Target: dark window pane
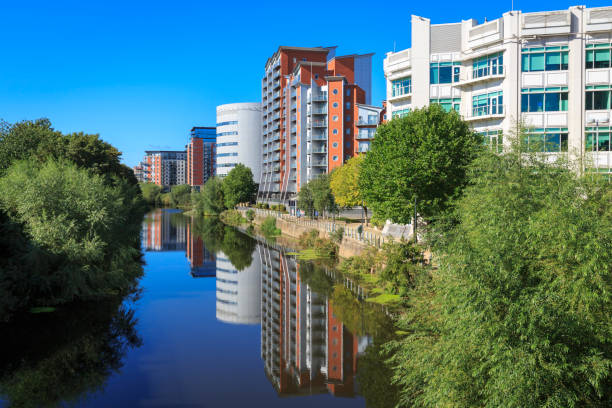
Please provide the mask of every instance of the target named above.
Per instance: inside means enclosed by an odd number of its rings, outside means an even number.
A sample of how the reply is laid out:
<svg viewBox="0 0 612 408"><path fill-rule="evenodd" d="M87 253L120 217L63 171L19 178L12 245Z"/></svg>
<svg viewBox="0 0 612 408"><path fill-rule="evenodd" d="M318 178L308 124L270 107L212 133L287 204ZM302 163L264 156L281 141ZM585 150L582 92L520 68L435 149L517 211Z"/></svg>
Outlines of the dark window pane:
<svg viewBox="0 0 612 408"><path fill-rule="evenodd" d="M595 50L595 60L594 67L597 68L606 68L610 67L610 50L608 49L603 49L601 50Z"/></svg>
<svg viewBox="0 0 612 408"><path fill-rule="evenodd" d="M551 53L546 53L546 71L548 71L559 70L561 66L561 53L559 52L555 52Z"/></svg>
<svg viewBox="0 0 612 408"><path fill-rule="evenodd" d="M559 111L559 93L549 93L545 94L545 104L546 102L545 109L547 111Z"/></svg>
<svg viewBox="0 0 612 408"><path fill-rule="evenodd" d="M561 141L560 134L548 134L546 135L545 150L547 152L559 152L560 150Z"/></svg>
<svg viewBox="0 0 612 408"><path fill-rule="evenodd" d="M543 71L545 68L545 62L544 53L539 53L535 54L531 54L530 57L530 71Z"/></svg>
<svg viewBox="0 0 612 408"><path fill-rule="evenodd" d="M563 152L567 152L568 150L568 134L566 133L564 133L560 135L561 137L561 151Z"/></svg>
<svg viewBox="0 0 612 408"><path fill-rule="evenodd" d="M588 51L586 51L586 68L589 69L594 67L594 51L590 50Z"/></svg>
<svg viewBox="0 0 612 408"><path fill-rule="evenodd" d="M605 132L603 133L599 133L598 138L598 150L601 151L610 151L610 133Z"/></svg>
<svg viewBox="0 0 612 408"><path fill-rule="evenodd" d="M442 84L452 83L452 67L448 66L450 67L440 67L439 70L439 83Z"/></svg>
<svg viewBox="0 0 612 408"><path fill-rule="evenodd" d="M590 92L586 92L585 103L585 109L588 110L592 110L593 108L593 93L592 91Z"/></svg>
<svg viewBox="0 0 612 408"><path fill-rule="evenodd" d="M544 107L544 94L530 94L529 97L529 112L542 112Z"/></svg>
<svg viewBox="0 0 612 408"><path fill-rule="evenodd" d="M433 67L431 68L430 69L430 80L431 84L438 84L438 69L437 67Z"/></svg>
<svg viewBox="0 0 612 408"><path fill-rule="evenodd" d="M588 151L592 151L596 149L594 149L595 143L595 136L597 136L593 133L589 133L587 134L586 135L586 150Z"/></svg>
<svg viewBox="0 0 612 408"><path fill-rule="evenodd" d="M529 99L529 95L527 94L522 94L521 97L521 112L528 112L529 106L529 102L528 104Z"/></svg>
<svg viewBox="0 0 612 408"><path fill-rule="evenodd" d="M610 109L610 91L593 91L593 110L605 110Z"/></svg>

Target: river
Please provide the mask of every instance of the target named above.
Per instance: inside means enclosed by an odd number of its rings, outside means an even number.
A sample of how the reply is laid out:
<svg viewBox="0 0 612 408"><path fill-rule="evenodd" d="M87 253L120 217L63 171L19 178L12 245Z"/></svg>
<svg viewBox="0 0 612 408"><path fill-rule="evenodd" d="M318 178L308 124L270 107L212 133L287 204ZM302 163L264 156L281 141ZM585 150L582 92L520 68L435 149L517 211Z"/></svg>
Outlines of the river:
<svg viewBox="0 0 612 408"><path fill-rule="evenodd" d="M394 392L388 385L388 372L374 351L393 331L391 320L382 308L359 301L353 286L348 284L330 267L297 261L289 250L268 242L252 238L213 219L193 221L178 211L157 209L145 216L141 237L145 271L138 293L125 299L59 308L56 312L27 316L4 328L6 336L0 366L0 406L9 406L162 407L236 407L243 406L272 407L385 407L394 404Z"/></svg>

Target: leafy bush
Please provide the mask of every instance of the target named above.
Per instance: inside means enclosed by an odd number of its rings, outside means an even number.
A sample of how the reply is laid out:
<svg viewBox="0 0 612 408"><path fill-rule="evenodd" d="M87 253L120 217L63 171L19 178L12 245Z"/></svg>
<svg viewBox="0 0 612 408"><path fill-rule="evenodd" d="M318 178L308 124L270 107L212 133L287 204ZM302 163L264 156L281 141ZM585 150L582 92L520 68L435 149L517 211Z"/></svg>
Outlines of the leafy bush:
<svg viewBox="0 0 612 408"><path fill-rule="evenodd" d="M134 223L132 216L139 220L142 215L136 185L132 186L119 179L115 179L116 186L109 186L104 178L64 161L49 161L43 164L32 161L21 161L13 164L0 181L0 189L3 193L0 204L3 211L19 224L9 222L5 218L4 229L13 230L15 238L21 240L24 258L11 261L12 268L0 272L0 291L7 291L20 300L19 304L54 304L124 292L131 289L143 271L138 261L140 254L136 246L139 223ZM13 305L3 305L3 298L0 302L0 314L9 312ZM18 232L21 224L24 232Z"/></svg>
<svg viewBox="0 0 612 408"><path fill-rule="evenodd" d="M140 183L140 187L144 200L151 206L155 206L159 201L159 196L161 193L161 187L154 183Z"/></svg>
<svg viewBox="0 0 612 408"><path fill-rule="evenodd" d="M342 242L344 234L344 229L343 227L339 227L334 230L335 231L330 232L330 239L337 244L339 244Z"/></svg>
<svg viewBox="0 0 612 408"><path fill-rule="evenodd" d="M250 209L246 211L246 217L247 221L252 222L255 218L255 211L251 209Z"/></svg>
<svg viewBox="0 0 612 408"><path fill-rule="evenodd" d="M261 226L262 233L267 237L273 237L277 236L281 234L281 230L276 227L276 218L272 216L267 216L264 220Z"/></svg>
<svg viewBox="0 0 612 408"><path fill-rule="evenodd" d="M236 210L226 210L221 214L221 218L224 223L235 226L239 226L243 224L247 221L242 215L240 211Z"/></svg>
<svg viewBox="0 0 612 408"><path fill-rule="evenodd" d="M184 207L189 205L191 201L191 186L185 184L182 185L178 185L172 186L170 194L172 201L172 205L176 207Z"/></svg>

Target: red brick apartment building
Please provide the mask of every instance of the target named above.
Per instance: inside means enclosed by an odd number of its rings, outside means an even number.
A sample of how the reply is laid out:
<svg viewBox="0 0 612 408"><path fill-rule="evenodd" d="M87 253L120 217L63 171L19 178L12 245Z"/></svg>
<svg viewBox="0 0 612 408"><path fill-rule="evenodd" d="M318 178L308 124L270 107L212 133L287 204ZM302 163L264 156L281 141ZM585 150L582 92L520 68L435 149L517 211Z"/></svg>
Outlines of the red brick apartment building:
<svg viewBox="0 0 612 408"><path fill-rule="evenodd" d="M258 180L260 185L258 199L263 201L284 202L292 205L301 186L316 177L331 171L356 154L367 151L375 130L380 121L382 107L371 106L371 54L335 56L335 47L302 48L281 46L267 61L262 86L262 172Z"/></svg>

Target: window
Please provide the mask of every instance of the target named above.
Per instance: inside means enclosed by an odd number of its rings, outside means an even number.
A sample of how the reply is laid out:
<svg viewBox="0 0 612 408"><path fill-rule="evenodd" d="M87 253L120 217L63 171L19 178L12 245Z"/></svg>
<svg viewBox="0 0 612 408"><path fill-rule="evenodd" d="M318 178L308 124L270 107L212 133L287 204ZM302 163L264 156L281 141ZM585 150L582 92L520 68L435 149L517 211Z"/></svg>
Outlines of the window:
<svg viewBox="0 0 612 408"><path fill-rule="evenodd" d="M522 51L522 61L521 63L523 72L552 71L565 70L568 70L569 58L569 46L554 46L551 47L524 48Z"/></svg>
<svg viewBox="0 0 612 408"><path fill-rule="evenodd" d="M601 85L599 86L587 86L586 90L585 101L585 106L586 110L608 110L612 109L611 100L611 85Z"/></svg>
<svg viewBox="0 0 612 408"><path fill-rule="evenodd" d="M318 79L319 77L318 73L317 75L316 73L314 76L315 79Z"/></svg>
<svg viewBox="0 0 612 408"><path fill-rule="evenodd" d="M338 121L338 116L336 115L335 114L332 118L333 121Z"/></svg>
<svg viewBox="0 0 612 408"><path fill-rule="evenodd" d="M611 146L612 146L611 141L612 129L609 127L586 127L586 151L595 152L607 152L612 151Z"/></svg>
<svg viewBox="0 0 612 408"><path fill-rule="evenodd" d="M338 93L338 89L333 89L332 93L335 95L339 94Z"/></svg>
<svg viewBox="0 0 612 408"><path fill-rule="evenodd" d="M234 152L232 153L217 153L217 157L223 157L234 156L238 156L238 153Z"/></svg>
<svg viewBox="0 0 612 408"><path fill-rule="evenodd" d="M503 74L503 52L497 53L481 57L473 60L472 67L472 78L478 78L487 76L492 75L498 75Z"/></svg>
<svg viewBox="0 0 612 408"><path fill-rule="evenodd" d="M406 108L404 109L396 110L392 112L392 119L400 117L399 118L406 116L411 110L411 108Z"/></svg>
<svg viewBox="0 0 612 408"><path fill-rule="evenodd" d="M452 83L455 77L454 72L455 74L454 66L457 70L456 80L459 81L459 74L460 62L436 62L430 64L430 84L447 84Z"/></svg>
<svg viewBox="0 0 612 408"><path fill-rule="evenodd" d="M485 94L477 95L472 96L472 116L483 116L490 115L503 114L503 95L502 91Z"/></svg>
<svg viewBox="0 0 612 408"><path fill-rule="evenodd" d="M541 128L539 129L530 129L527 134L523 136L522 141L523 148L527 151L536 152L568 152L568 132L567 128Z"/></svg>
<svg viewBox="0 0 612 408"><path fill-rule="evenodd" d="M537 112L568 111L568 87L554 87L552 88L528 88L522 89L521 98L521 112Z"/></svg>
<svg viewBox="0 0 612 408"><path fill-rule="evenodd" d="M223 132L217 133L217 137L232 135L238 135L238 133L237 131L234 131L230 132Z"/></svg>
<svg viewBox="0 0 612 408"><path fill-rule="evenodd" d="M346 91L346 96L350 96L351 92L350 88L349 90L348 88Z"/></svg>
<svg viewBox="0 0 612 408"><path fill-rule="evenodd" d="M338 147L338 143L336 142L335 141L332 145L333 148L337 148Z"/></svg>
<svg viewBox="0 0 612 408"><path fill-rule="evenodd" d="M217 148L218 147L229 146L237 146L238 144L238 142L227 142L223 143L216 143Z"/></svg>
<svg viewBox="0 0 612 408"><path fill-rule="evenodd" d="M346 109L350 109L351 107L351 103L349 102L347 102L345 103Z"/></svg>
<svg viewBox="0 0 612 408"><path fill-rule="evenodd" d="M335 135L339 134L338 133L338 129L333 129L332 133Z"/></svg>
<svg viewBox="0 0 612 408"><path fill-rule="evenodd" d="M348 149L350 149L352 145L350 141L348 141L345 143L345 147Z"/></svg>
<svg viewBox="0 0 612 408"><path fill-rule="evenodd" d="M369 151L370 146L370 142L359 142L358 147L358 151L359 153L363 153Z"/></svg>
<svg viewBox="0 0 612 408"><path fill-rule="evenodd" d="M338 107L338 103L336 102L335 101L332 105L333 108L337 108Z"/></svg>
<svg viewBox="0 0 612 408"><path fill-rule="evenodd" d="M441 105L441 106L446 112L450 112L452 110L458 111L460 110L460 106L461 98L456 98L452 99L448 98L450 99L430 99L430 104L436 103Z"/></svg>
<svg viewBox="0 0 612 408"><path fill-rule="evenodd" d="M503 134L501 130L490 130L488 131L482 131L478 132L483 138L483 144L488 147L494 152L499 153L503 152Z"/></svg>
<svg viewBox="0 0 612 408"><path fill-rule="evenodd" d="M238 124L238 121L227 121L223 122L217 123L217 126L222 126L229 125Z"/></svg>
<svg viewBox="0 0 612 408"><path fill-rule="evenodd" d="M333 161L337 161L338 160L338 156L336 155L334 155L332 159Z"/></svg>
<svg viewBox="0 0 612 408"><path fill-rule="evenodd" d="M347 128L346 131L346 135L350 135L351 133L350 128Z"/></svg>
<svg viewBox="0 0 612 408"><path fill-rule="evenodd" d="M407 77L396 80L391 81L392 87L392 97L411 94L411 77Z"/></svg>
<svg viewBox="0 0 612 408"><path fill-rule="evenodd" d="M345 118L346 121L350 121L351 120L351 116L350 115L346 115Z"/></svg>
<svg viewBox="0 0 612 408"><path fill-rule="evenodd" d="M612 44L608 43L602 44L586 44L586 69L599 68L610 68L612 64L611 63L611 52Z"/></svg>

